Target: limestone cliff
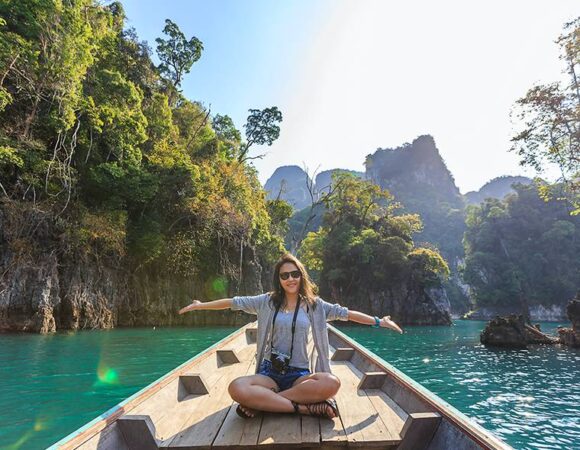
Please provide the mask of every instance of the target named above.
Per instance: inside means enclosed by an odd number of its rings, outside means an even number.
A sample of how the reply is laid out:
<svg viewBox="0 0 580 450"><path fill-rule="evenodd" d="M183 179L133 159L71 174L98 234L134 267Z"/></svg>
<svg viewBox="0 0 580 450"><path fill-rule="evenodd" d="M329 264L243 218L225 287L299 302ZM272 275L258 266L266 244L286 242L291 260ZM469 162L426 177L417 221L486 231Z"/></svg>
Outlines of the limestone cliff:
<svg viewBox="0 0 580 450"><path fill-rule="evenodd" d="M34 211L18 218L9 216L0 207L0 331L24 331L45 333L68 329L76 330L81 329L112 328L118 326L153 326L199 324L240 324L248 320L248 316L228 311L199 312L180 316L176 312L193 298L207 299L231 296L238 292L254 294L263 292L263 282L269 279L252 248L245 248L242 283L219 276L206 279L196 277L186 278L160 271L155 268L131 270L128 261L115 259L106 255L88 255L68 254L48 218L39 217L40 211ZM24 223L37 224L28 228ZM16 219L21 223L7 223Z"/></svg>
<svg viewBox="0 0 580 450"><path fill-rule="evenodd" d="M420 245L427 243L436 247L447 261L451 270L451 277L445 286L454 312L460 313L468 309L469 301L460 285L457 262L464 257L462 242L465 225L464 201L451 173L447 167L432 136L423 135L408 143L396 148L378 149L366 157L365 165L366 169L365 177L391 192L395 196L395 200L402 203L405 211L419 214L424 226L422 231L414 236L414 241Z"/></svg>
<svg viewBox="0 0 580 450"><path fill-rule="evenodd" d="M410 281L409 283L390 287L384 290L375 292L361 292L349 297L343 296L338 292L328 295L327 301L335 301L354 309L376 316L390 315L395 321L403 325L451 325L450 304L444 288L438 287L424 288Z"/></svg>

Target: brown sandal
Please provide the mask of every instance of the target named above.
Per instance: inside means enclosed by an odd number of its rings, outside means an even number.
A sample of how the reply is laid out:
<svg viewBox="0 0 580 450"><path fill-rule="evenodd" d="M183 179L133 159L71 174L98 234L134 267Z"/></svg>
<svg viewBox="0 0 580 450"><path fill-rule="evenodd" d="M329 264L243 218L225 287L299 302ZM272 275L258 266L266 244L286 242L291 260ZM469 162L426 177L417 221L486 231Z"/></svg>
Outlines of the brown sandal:
<svg viewBox="0 0 580 450"><path fill-rule="evenodd" d="M316 417L322 417L331 419L339 416L338 406L335 399L331 398L321 402L310 404L305 405L310 415ZM328 413L328 407L330 407L334 414L334 417L330 417Z"/></svg>

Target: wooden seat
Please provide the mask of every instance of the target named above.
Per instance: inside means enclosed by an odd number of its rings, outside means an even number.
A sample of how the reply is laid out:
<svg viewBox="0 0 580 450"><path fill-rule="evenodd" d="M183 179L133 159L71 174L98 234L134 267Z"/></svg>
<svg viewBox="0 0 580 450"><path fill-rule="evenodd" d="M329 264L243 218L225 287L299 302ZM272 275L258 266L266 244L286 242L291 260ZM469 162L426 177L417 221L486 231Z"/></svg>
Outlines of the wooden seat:
<svg viewBox="0 0 580 450"><path fill-rule="evenodd" d="M216 351L216 355L219 361L224 364L233 364L238 363L240 362L240 358L236 351L233 349L221 349Z"/></svg>
<svg viewBox="0 0 580 450"><path fill-rule="evenodd" d="M209 393L209 388L208 390L207 383L202 374L194 373L189 374L179 375L179 382L184 391L184 394L191 395L201 395Z"/></svg>
<svg viewBox="0 0 580 450"><path fill-rule="evenodd" d="M127 415L118 419L117 423L124 440L128 445L130 450L136 449L149 450L154 450L158 449L159 442L155 437L155 428L149 416L143 415Z"/></svg>
<svg viewBox="0 0 580 450"><path fill-rule="evenodd" d="M354 354L354 349L352 348L337 348L332 355L331 360L334 361L339 361L350 360Z"/></svg>
<svg viewBox="0 0 580 450"><path fill-rule="evenodd" d="M253 327L251 328L247 328L246 331L246 340L248 344L251 344L256 343L257 339L257 327Z"/></svg>

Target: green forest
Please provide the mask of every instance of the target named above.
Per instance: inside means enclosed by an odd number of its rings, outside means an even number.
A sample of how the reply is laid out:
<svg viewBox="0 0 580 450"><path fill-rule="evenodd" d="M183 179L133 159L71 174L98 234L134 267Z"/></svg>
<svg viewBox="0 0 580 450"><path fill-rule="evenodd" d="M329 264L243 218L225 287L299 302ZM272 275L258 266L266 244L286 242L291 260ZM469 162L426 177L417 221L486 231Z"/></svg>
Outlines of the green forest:
<svg viewBox="0 0 580 450"><path fill-rule="evenodd" d="M5 225L13 239L8 243L16 258L34 258L36 252L54 251L74 259L96 258L137 269L153 264L157 270L191 276L224 275L233 280L240 277L240 248L251 247L265 264L269 264L281 253L284 224L290 210L283 204L266 201L255 172L249 161L251 145L272 143L277 137L282 116L276 107L250 111L243 138L228 116L214 114L201 104L183 97L179 85L203 53L203 43L194 37L188 40L174 23L168 19L161 38L157 39L156 51L161 64L154 65L150 46L139 40L134 30L125 28L125 16L120 2L104 6L92 0L72 2L32 1L0 3L2 80L1 85L0 173ZM51 225L53 242L35 241L34 233L42 223Z"/></svg>
<svg viewBox="0 0 580 450"><path fill-rule="evenodd" d="M478 206L470 206L467 211L467 229L464 239L466 257L463 269L463 278L472 288L478 306L496 306L504 304L507 297L515 303L521 303L522 311L527 311L530 305L549 305L560 304L573 298L578 286L580 270L580 219L571 215L565 199L545 201L540 194L544 184L525 185L514 185L516 193L510 195L503 201L488 199ZM549 186L554 191L558 186Z"/></svg>

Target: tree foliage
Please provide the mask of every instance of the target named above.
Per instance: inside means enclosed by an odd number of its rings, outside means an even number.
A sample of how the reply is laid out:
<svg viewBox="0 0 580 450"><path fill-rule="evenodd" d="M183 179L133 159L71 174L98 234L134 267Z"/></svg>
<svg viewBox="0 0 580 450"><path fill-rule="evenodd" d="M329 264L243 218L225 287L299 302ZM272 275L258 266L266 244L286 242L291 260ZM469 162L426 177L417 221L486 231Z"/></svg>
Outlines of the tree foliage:
<svg viewBox="0 0 580 450"><path fill-rule="evenodd" d="M566 197L573 206L572 214L580 214L580 57L580 17L565 25L564 32L557 41L561 51L561 59L565 65L565 71L569 78L568 84L557 82L545 85L534 86L525 96L516 102L515 114L522 129L512 138L513 145L511 150L520 155L520 164L541 171L549 164L556 165L560 170L562 180L568 191ZM547 200L554 195L545 187L542 194Z"/></svg>
<svg viewBox="0 0 580 450"><path fill-rule="evenodd" d="M266 145L270 146L279 137L280 129L279 125L282 120L282 114L276 106L261 110L255 109L250 109L246 124L244 125L246 138L246 142L241 146L238 161L243 162L252 159L260 158L264 155L253 157L248 157L248 152L253 145Z"/></svg>
<svg viewBox="0 0 580 450"><path fill-rule="evenodd" d="M184 75L190 72L192 65L200 59L203 48L202 42L198 38L193 37L188 40L180 29L173 21L166 19L163 33L168 37L167 39L157 38L157 54L162 63L158 66L161 74L166 75L171 81L174 87L178 88L181 84Z"/></svg>
<svg viewBox="0 0 580 450"><path fill-rule="evenodd" d="M115 2L105 6L94 0L63 2L23 0L19 2L0 0L0 194L3 204L44 211L43 217L51 217L55 233L68 243L55 251L91 257L106 257L135 270L153 266L160 273L207 277L219 275L240 281L243 263L253 257L266 266L283 251L282 240L289 212L287 205L267 202L254 168L240 158L241 135L229 117L217 114L212 121L209 111L201 103L188 100L176 90L204 48L197 38L186 39L175 23L166 20L165 37L157 40L161 66L154 66L148 44L139 41L134 29L124 30L125 16L121 3ZM275 107L253 114L246 129L249 143L270 144L278 137L281 115Z"/></svg>
<svg viewBox="0 0 580 450"><path fill-rule="evenodd" d="M580 239L580 219L569 215L565 201L553 199L546 203L540 196L541 185L533 184L527 185L515 184L516 194L509 195L505 200L487 199L481 205L468 207L467 226L464 241L466 256L463 277L470 286L478 306L506 305L523 300L523 306L536 304L549 305L565 305L574 295L578 287Z"/></svg>
<svg viewBox="0 0 580 450"><path fill-rule="evenodd" d="M346 173L338 173L333 176L333 184L336 188L326 200L326 211L322 227L316 232L308 233L300 249L300 254L308 266L318 273L322 291L340 297L347 296L356 298L365 292L377 292L413 279L423 286L439 286L449 274L449 268L438 252L430 249L414 247L413 235L421 230L422 224L417 214L395 214L400 207L389 192L372 183Z"/></svg>

